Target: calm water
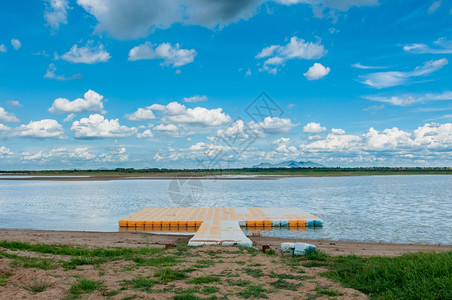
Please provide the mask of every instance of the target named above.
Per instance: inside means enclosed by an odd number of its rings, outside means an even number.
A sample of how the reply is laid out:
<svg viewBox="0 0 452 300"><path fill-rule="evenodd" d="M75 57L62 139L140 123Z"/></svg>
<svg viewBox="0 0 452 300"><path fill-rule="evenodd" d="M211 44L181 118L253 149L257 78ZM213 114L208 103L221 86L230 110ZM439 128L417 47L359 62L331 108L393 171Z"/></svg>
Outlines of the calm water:
<svg viewBox="0 0 452 300"><path fill-rule="evenodd" d="M340 240L411 243L452 244L452 175L412 175L410 176L372 176L350 177L296 178L284 178L277 180L232 180L202 181L202 196L195 206L296 206L323 219L324 227L320 229L309 229L305 231L274 230L263 234L269 235ZM0 228L11 229L32 229L118 231L117 220L147 206L176 206L171 201L168 194L169 180L141 180L60 182L56 181L0 181ZM182 190L182 194L186 193L185 185Z"/></svg>

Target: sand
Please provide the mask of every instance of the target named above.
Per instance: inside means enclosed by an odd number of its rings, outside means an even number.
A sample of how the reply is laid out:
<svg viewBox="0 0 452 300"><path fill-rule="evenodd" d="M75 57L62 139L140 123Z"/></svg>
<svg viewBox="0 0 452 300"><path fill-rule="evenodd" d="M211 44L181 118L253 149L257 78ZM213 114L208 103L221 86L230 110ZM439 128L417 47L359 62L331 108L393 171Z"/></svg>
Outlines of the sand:
<svg viewBox="0 0 452 300"><path fill-rule="evenodd" d="M182 242L187 242L191 237L190 235L164 234L157 234L138 232L97 232L75 231L53 231L31 230L0 230L0 240L28 242L28 243L61 244L94 247L129 247L133 248L151 245L152 246L163 247L167 244L176 244ZM452 251L452 245L399 244L344 241L313 240L311 239L289 239L274 237L251 236L254 245L259 249L264 245L269 245L275 249L279 248L282 242L304 242L312 244L316 246L321 250L332 255L348 255L353 254L361 256L396 256L410 252L448 251Z"/></svg>

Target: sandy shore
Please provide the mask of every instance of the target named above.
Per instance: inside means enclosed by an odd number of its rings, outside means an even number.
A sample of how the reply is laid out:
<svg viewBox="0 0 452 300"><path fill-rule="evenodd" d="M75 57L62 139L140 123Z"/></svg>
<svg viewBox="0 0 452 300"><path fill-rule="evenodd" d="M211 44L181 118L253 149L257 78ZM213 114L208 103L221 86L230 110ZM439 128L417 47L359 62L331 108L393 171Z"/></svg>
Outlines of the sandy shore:
<svg viewBox="0 0 452 300"><path fill-rule="evenodd" d="M18 241L31 243L56 244L63 244L93 247L142 247L147 245L163 247L167 244L175 244L188 241L191 237L190 235L177 235L157 234L138 232L93 232L71 231L52 231L30 230L0 230L0 240L13 241ZM252 236L253 243L258 249L265 245L269 245L276 250L282 242L305 242L315 245L321 250L332 255L346 255L353 254L361 256L397 256L409 252L450 251L452 251L452 245L399 244L381 243L339 241L299 239L288 239L273 237Z"/></svg>

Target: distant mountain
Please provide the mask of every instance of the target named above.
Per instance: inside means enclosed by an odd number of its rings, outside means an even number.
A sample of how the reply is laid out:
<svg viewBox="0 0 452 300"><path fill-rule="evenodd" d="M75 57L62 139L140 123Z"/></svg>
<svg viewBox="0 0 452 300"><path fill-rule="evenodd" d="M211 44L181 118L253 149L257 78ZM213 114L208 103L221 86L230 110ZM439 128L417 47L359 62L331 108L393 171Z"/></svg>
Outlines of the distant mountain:
<svg viewBox="0 0 452 300"><path fill-rule="evenodd" d="M252 166L252 168L320 168L325 167L324 165L320 164L310 161L302 162L304 161L295 161L291 160L293 161L285 161L278 163L274 164L268 163L261 163L257 165Z"/></svg>

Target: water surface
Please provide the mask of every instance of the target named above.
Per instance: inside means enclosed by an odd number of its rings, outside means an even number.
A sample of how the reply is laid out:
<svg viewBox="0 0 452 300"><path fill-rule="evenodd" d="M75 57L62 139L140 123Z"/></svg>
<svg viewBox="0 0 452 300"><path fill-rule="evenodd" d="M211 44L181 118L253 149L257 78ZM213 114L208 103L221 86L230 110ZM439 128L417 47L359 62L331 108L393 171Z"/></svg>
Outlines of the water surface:
<svg viewBox="0 0 452 300"><path fill-rule="evenodd" d="M276 180L205 180L201 181L202 195L195 206L296 206L323 219L324 227L320 229L309 229L305 231L273 230L262 235L342 240L385 242L444 244L452 244L452 175L389 175L384 176L334 177L311 177L283 178ZM117 231L119 219L145 207L156 206L175 206L168 194L169 180L66 181L0 181L0 228L11 229L80 230L99 231ZM191 186L183 185L181 194L190 192Z"/></svg>

